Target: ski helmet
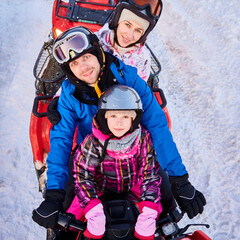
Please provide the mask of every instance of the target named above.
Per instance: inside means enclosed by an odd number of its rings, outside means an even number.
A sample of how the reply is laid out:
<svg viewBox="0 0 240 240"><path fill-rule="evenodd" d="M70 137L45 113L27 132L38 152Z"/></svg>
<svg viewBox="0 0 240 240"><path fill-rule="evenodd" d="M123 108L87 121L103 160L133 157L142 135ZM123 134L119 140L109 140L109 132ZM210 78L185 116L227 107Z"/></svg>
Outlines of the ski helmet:
<svg viewBox="0 0 240 240"><path fill-rule="evenodd" d="M114 85L103 93L99 100L97 118L98 123L103 133L108 134L110 133L105 116L106 111L126 111L133 110L136 112L136 116L133 121L131 131L134 131L138 126L141 120L143 113L142 103L140 98L138 94L133 88L123 85Z"/></svg>
<svg viewBox="0 0 240 240"><path fill-rule="evenodd" d="M76 78L70 69L69 63L75 59L87 53L91 53L97 57L101 67L101 71L105 66L105 55L102 48L99 43L99 40L95 34L87 28L80 26L74 27L67 30L57 37L54 42L53 49L53 55L55 59L59 64L63 70L67 75L69 77L76 80Z"/></svg>
<svg viewBox="0 0 240 240"><path fill-rule="evenodd" d="M122 0L116 6L109 23L109 28L115 31L116 34L116 29L119 23L119 19L121 19L121 15L124 9L126 9L130 11L139 17L144 19L148 21L149 25L142 36L136 43L141 43L145 41L147 36L154 27L160 17L162 10L162 1L160 0Z"/></svg>

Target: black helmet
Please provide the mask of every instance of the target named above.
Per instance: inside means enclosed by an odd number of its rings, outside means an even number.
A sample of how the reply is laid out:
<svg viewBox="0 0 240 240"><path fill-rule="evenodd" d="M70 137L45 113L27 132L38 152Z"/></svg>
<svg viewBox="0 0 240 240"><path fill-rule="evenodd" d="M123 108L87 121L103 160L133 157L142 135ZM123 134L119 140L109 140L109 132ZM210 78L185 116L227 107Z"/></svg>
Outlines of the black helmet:
<svg viewBox="0 0 240 240"><path fill-rule="evenodd" d="M137 116L136 117L133 121L131 131L134 131L138 126L141 120L143 112L142 103L140 98L138 94L133 88L123 85L115 85L105 91L100 98L99 101L97 117L97 121L103 133L108 134L111 132L108 128L107 123L105 116L106 111L111 110L118 110L122 111L127 110L132 110L136 111Z"/></svg>
<svg viewBox="0 0 240 240"><path fill-rule="evenodd" d="M55 39L53 47L53 55L56 60L62 68L65 73L71 78L76 80L76 78L73 74L69 67L69 63L73 60L87 53L90 53L94 55L98 58L101 67L101 71L105 66L105 55L100 45L99 44L99 40L96 35L87 28L80 26L74 27L64 32Z"/></svg>
<svg viewBox="0 0 240 240"><path fill-rule="evenodd" d="M109 28L116 31L116 29L118 25L120 16L121 16L123 9L128 9L139 17L144 19L148 21L149 22L149 26L142 36L136 43L141 43L145 41L147 36L154 27L160 17L162 10L162 1L160 0L122 0L116 6L110 21L109 24Z"/></svg>

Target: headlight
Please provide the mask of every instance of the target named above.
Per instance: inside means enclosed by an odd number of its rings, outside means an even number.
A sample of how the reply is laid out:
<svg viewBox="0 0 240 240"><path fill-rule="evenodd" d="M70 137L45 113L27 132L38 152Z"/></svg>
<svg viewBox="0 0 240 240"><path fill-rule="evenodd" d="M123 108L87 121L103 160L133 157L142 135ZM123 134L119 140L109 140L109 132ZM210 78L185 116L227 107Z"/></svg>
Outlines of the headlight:
<svg viewBox="0 0 240 240"><path fill-rule="evenodd" d="M57 38L62 32L62 31L56 28L54 30L54 38Z"/></svg>
<svg viewBox="0 0 240 240"><path fill-rule="evenodd" d="M175 224L173 223L169 223L165 224L163 227L162 225L162 230L164 234L164 235L169 236L167 235L172 235L176 233L177 233L177 228Z"/></svg>

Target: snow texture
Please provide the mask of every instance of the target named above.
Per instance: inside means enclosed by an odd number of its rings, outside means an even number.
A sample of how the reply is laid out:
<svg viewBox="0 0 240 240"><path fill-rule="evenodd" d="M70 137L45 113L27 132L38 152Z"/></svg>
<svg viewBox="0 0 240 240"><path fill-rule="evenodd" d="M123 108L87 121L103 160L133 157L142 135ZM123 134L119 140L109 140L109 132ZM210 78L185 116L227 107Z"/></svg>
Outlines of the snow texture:
<svg viewBox="0 0 240 240"><path fill-rule="evenodd" d="M164 7L162 15L156 27L149 37L147 41L161 63L162 67L159 86L163 89L168 101L168 108L172 121L172 134L189 173L192 184L206 195L207 203L204 213L189 221L186 215L180 223L181 227L189 223L210 223L210 229L201 229L214 240L240 240L240 127L240 30L240 0L206 0L191 1L163 0ZM1 153L0 162L1 167L0 180L0 240L46 239L45 229L33 222L31 217L33 209L37 207L42 201L42 195L38 191L38 185L35 170L33 164L31 147L29 137L29 123L35 91L33 72L33 67L43 42L47 40L51 27L51 19L53 0L28 0L22 1L0 0L1 15L0 22L0 85L1 89L0 102L0 149ZM192 227L192 231L200 227Z"/></svg>

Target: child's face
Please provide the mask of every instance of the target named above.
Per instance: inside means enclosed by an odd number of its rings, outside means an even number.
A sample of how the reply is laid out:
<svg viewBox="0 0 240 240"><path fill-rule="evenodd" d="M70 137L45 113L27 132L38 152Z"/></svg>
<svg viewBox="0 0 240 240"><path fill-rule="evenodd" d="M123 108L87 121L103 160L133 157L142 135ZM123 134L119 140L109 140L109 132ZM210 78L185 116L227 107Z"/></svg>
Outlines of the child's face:
<svg viewBox="0 0 240 240"><path fill-rule="evenodd" d="M94 85L98 78L100 71L100 64L97 58L97 57L92 54L88 53L85 54L74 60L69 63L69 66L74 75L79 79L85 82L90 86L94 86Z"/></svg>
<svg viewBox="0 0 240 240"><path fill-rule="evenodd" d="M132 117L129 116L126 112L127 111L116 111L118 112L111 111L111 113L107 118L107 122L109 130L117 137L122 137L125 133L129 131L132 125Z"/></svg>
<svg viewBox="0 0 240 240"><path fill-rule="evenodd" d="M124 48L138 41L143 34L144 33L144 29L137 23L133 21L129 21L125 20L121 22L120 22L117 28L117 32L116 32L119 45Z"/></svg>

